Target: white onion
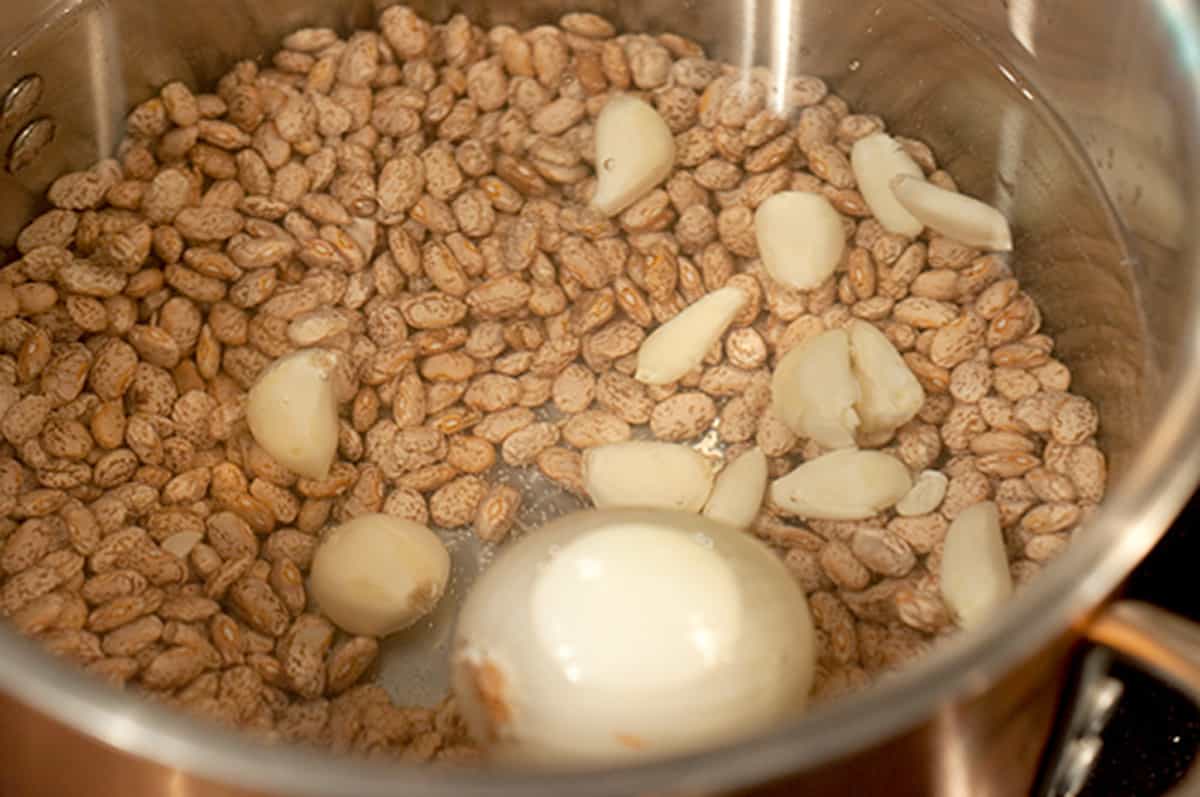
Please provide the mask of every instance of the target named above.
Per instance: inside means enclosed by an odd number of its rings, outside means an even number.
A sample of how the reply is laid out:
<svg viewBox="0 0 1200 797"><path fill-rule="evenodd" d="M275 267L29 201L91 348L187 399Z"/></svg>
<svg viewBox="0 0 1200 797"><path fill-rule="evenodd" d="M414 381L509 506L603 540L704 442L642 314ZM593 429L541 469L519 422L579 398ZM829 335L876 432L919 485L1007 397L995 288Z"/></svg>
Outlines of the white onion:
<svg viewBox="0 0 1200 797"><path fill-rule="evenodd" d="M805 597L779 559L751 535L694 515L633 510L587 511L558 519L507 548L476 583L460 615L452 657L453 684L458 703L472 731L494 759L556 765L596 765L690 751L725 743L774 725L798 713L805 704L814 669L814 635Z"/></svg>

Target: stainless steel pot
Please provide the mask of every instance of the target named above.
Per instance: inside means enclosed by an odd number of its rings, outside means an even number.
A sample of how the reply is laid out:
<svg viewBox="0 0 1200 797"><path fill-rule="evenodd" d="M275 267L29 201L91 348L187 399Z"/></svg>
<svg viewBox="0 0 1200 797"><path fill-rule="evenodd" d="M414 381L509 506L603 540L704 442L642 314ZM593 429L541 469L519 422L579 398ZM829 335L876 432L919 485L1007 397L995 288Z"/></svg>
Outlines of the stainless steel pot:
<svg viewBox="0 0 1200 797"><path fill-rule="evenodd" d="M1052 726L1071 654L1090 638L1133 657L1185 687L1200 691L1200 669L1186 662L1196 638L1146 607L1108 603L1130 570L1156 542L1195 485L1200 471L1200 254L1189 214L1200 188L1200 15L1188 0L957 0L938 4L921 0L689 0L650 2L589 0L568 5L600 11L630 30L674 30L697 37L724 60L824 76L856 106L884 115L894 129L927 139L963 186L1008 210L1018 234L1015 270L1037 298L1081 391L1098 401L1115 482L1109 498L1068 552L985 629L949 644L920 665L861 695L818 709L788 728L714 752L627 769L573 774L422 769L338 760L308 750L263 747L175 716L86 680L7 631L0 632L0 794L276 796L708 794L722 792L923 795L1027 795ZM34 74L45 82L41 101L27 108L18 96L0 117L0 146L28 142L55 124L58 135L24 170L0 178L0 240L10 239L34 210L50 177L104 155L116 143L122 111L171 78L209 84L237 58L263 53L300 25L367 26L377 8L367 0L6 0L0 13L0 87ZM564 10L552 2L429 1L417 5L437 19L461 9L480 22L538 23Z"/></svg>

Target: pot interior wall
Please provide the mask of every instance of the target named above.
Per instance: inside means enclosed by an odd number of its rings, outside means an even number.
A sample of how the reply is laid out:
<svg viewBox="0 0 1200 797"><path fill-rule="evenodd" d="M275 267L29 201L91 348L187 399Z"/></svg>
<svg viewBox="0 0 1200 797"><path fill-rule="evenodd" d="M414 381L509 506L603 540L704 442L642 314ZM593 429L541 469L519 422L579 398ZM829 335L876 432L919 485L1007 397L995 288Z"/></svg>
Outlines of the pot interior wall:
<svg viewBox="0 0 1200 797"><path fill-rule="evenodd" d="M1146 7L1114 12L1102 31L1072 27L1083 18L1095 25L1092 0L1063 0L1052 17L1036 10L1026 42L1011 19L986 0L936 4L918 0L843 2L680 0L673 2L583 2L568 5L605 14L626 31L679 31L709 46L711 55L737 64L766 66L783 74L814 74L824 78L857 109L882 115L894 131L926 140L965 190L1003 208L1014 222L1017 245L1012 267L1040 305L1061 357L1072 367L1078 390L1099 403L1105 448L1118 475L1158 417L1188 348L1182 332L1192 321L1195 274L1179 266L1187 235L1182 210L1189 206L1193 152L1183 131L1193 128L1193 104L1184 101L1165 55L1131 64L1079 44L1125 37L1131 29L1162 38L1161 21ZM58 136L34 163L16 176L0 173L0 246L10 245L20 228L43 207L38 197L57 173L86 166L115 149L125 111L171 79L207 88L237 60L266 54L293 28L326 24L344 31L370 24L381 3L362 0L85 0L78 2L17 1L0 12L0 44L10 44L0 62L0 91L29 73L41 75L47 88L39 109L22 118L0 118L0 153L29 119L45 115L58 125ZM544 0L499 3L431 1L412 4L436 20L461 10L481 24L501 22L526 26L553 20L564 6ZM1097 102L1120 111L1116 116L1102 111ZM1035 4L1010 0L1013 8Z"/></svg>
<svg viewBox="0 0 1200 797"><path fill-rule="evenodd" d="M893 130L927 140L962 187L1009 212L1018 238L1013 268L1044 309L1045 327L1059 339L1059 355L1073 368L1078 389L1100 404L1104 445L1117 472L1153 417L1177 339L1180 312L1140 314L1137 283L1165 283L1165 275L1131 268L1133 262L1082 153L1038 94L1041 60L1022 64L1019 73L999 51L1007 38L985 27L995 21L976 13L972 30L923 0L882 3L721 2L717 0L650 3L586 2L571 5L604 13L626 30L684 32L705 44L714 56L738 64L766 66L780 74L814 74L825 78L858 109L883 115ZM39 195L58 172L84 166L115 150L124 112L170 79L208 88L235 61L268 53L290 29L325 24L344 30L369 24L381 3L368 0L218 0L147 3L125 0L43 3L28 0L0 21L0 38L17 42L9 57L0 61L0 88L32 72L45 78L46 94L35 115L47 115L58 124L58 137L35 162L16 176L0 175L0 243L12 241L20 227L40 209ZM532 25L552 20L562 9L551 2L488 3L435 1L413 4L436 20L461 10L478 22ZM1145 203L1165 209L1151 218L1158 253L1178 245L1180 192L1164 172L1158 185L1144 188ZM1059 48L1047 81L1051 88L1081 64ZM6 147L25 119L0 119L0 147ZM1129 143L1112 135L1112 145L1138 144L1149 135L1130 117ZM982 2L946 4L969 17ZM1069 84L1071 102L1084 103L1079 85Z"/></svg>

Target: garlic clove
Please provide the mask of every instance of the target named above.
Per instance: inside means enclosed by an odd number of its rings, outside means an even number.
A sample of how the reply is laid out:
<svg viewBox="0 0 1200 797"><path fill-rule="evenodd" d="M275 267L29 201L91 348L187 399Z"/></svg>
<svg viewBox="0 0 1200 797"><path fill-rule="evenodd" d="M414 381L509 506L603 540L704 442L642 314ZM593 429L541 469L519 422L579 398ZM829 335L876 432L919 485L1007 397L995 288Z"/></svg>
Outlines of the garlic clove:
<svg viewBox="0 0 1200 797"><path fill-rule="evenodd" d="M940 570L940 584L944 599L957 616L961 627L969 628L978 626L1013 593L1013 584L997 507L992 501L972 505L961 512L951 524L945 538Z"/></svg>
<svg viewBox="0 0 1200 797"><path fill-rule="evenodd" d="M203 533L192 531L181 531L170 535L160 543L160 547L165 551L181 559L187 558L193 548L203 539Z"/></svg>
<svg viewBox="0 0 1200 797"><path fill-rule="evenodd" d="M739 529L747 528L756 517L761 506L768 479L768 464L766 456L760 448L756 447L745 452L727 466L717 477L711 494L702 513L706 517Z"/></svg>
<svg viewBox="0 0 1200 797"><path fill-rule="evenodd" d="M459 615L450 661L455 698L470 730L494 761L562 767L614 764L706 749L763 731L796 716L804 707L814 671L814 633L804 593L779 558L754 536L695 515L645 510L591 510L562 517L507 546L474 584Z"/></svg>
<svg viewBox="0 0 1200 797"><path fill-rule="evenodd" d="M710 495L713 484L713 468L708 459L692 448L669 443L648 441L628 441L591 448L585 453L583 463L583 479L585 490L597 507L631 507L672 509L698 513Z"/></svg>
<svg viewBox="0 0 1200 797"><path fill-rule="evenodd" d="M907 494L911 487L911 478L905 465L896 458L881 452L847 449L830 453L804 463L790 473L772 483L769 494L772 502L786 511L803 518L839 520L855 520L868 518L892 506Z"/></svg>
<svg viewBox="0 0 1200 797"><path fill-rule="evenodd" d="M310 575L310 591L324 613L343 630L353 634L384 636L410 626L433 609L443 594L449 577L450 557L440 539L426 527L406 519L380 514L368 514L359 516L333 530L321 542L314 555Z"/></svg>
<svg viewBox="0 0 1200 797"><path fill-rule="evenodd" d="M771 196L759 206L755 214L755 229L759 252L765 268L774 279L797 289L811 290L819 286L834 272L841 260L845 249L845 234L840 216L825 197L808 192L786 191Z"/></svg>
<svg viewBox="0 0 1200 797"><path fill-rule="evenodd" d="M327 477L337 450L339 429L336 397L332 380L337 356L323 349L303 349L277 360L262 373L249 392L246 408L246 418L254 440L283 466L305 478L320 480Z"/></svg>
<svg viewBox="0 0 1200 797"><path fill-rule="evenodd" d="M906 517L918 516L931 513L941 505L948 487L948 478L943 472L932 470L925 470L918 476L909 492L895 506L895 510L898 515Z"/></svg>
<svg viewBox="0 0 1200 797"><path fill-rule="evenodd" d="M735 286L726 286L704 296L659 327L644 340L639 350L635 378L645 384L666 385L676 381L701 364L707 353L721 337L750 299L745 292Z"/></svg>
<svg viewBox="0 0 1200 797"><path fill-rule="evenodd" d="M924 224L939 233L971 247L989 251L1006 252L1012 250L1011 233L1007 219L996 209L974 198L938 187L922 179L902 175L892 179L891 188L898 202L910 213Z"/></svg>
<svg viewBox="0 0 1200 797"><path fill-rule="evenodd" d="M901 175L923 180L924 176L920 167L892 137L884 133L875 133L856 141L851 150L851 164L859 190L872 213L887 231L912 238L920 234L924 225L908 211L896 198L891 187L892 180Z"/></svg>
<svg viewBox="0 0 1200 797"><path fill-rule="evenodd" d="M861 393L855 405L861 422L861 432L869 438L877 439L890 437L892 432L916 416L925 401L924 390L891 341L871 323L857 320L848 325L848 333L852 366Z"/></svg>
<svg viewBox="0 0 1200 797"><path fill-rule="evenodd" d="M827 448L849 448L855 446L855 435L861 421L854 405L860 400L860 387L852 372L849 337L844 330L830 330L801 344L787 353L779 362L772 376L772 407L777 416L798 435L809 438Z"/></svg>
<svg viewBox="0 0 1200 797"><path fill-rule="evenodd" d="M668 178L675 161L675 141L668 125L654 108L642 100L626 95L618 95L607 102L597 118L595 130L597 185L590 206L607 216L613 216L624 210Z"/></svg>

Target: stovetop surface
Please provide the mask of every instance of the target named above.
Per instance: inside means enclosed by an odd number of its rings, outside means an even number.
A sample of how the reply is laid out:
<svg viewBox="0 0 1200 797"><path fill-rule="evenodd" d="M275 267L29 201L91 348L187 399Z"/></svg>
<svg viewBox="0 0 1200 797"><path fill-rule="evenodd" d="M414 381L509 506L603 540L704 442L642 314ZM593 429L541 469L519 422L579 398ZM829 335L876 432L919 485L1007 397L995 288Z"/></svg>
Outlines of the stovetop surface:
<svg viewBox="0 0 1200 797"><path fill-rule="evenodd" d="M1136 669L1117 662L1112 673L1125 683L1125 692L1103 735L1104 745L1100 759L1080 797L1156 797L1164 794L1185 774L1200 745L1200 714L1186 698ZM1200 622L1200 583L1197 578L1200 567L1200 494L1194 496L1168 535L1131 577L1127 596L1149 602Z"/></svg>

